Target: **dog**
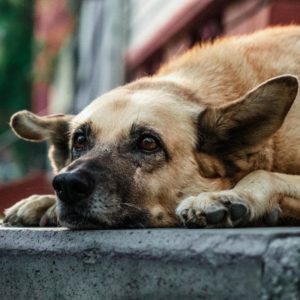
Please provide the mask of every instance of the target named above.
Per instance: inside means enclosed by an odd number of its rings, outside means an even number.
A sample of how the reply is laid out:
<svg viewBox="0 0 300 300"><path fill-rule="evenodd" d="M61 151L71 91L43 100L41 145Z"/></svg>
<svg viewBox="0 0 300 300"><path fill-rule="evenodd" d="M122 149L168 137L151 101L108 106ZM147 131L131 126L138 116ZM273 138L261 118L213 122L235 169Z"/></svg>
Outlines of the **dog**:
<svg viewBox="0 0 300 300"><path fill-rule="evenodd" d="M25 140L37 142L47 140L50 144L49 157L56 175L53 180L55 195L35 195L21 201L5 211L4 223L11 226L35 226L58 225L70 228L120 228L175 227L182 226L204 228L236 227L254 224L266 217L275 223L282 218L300 218L300 96L297 96L300 71L300 26L285 26L271 28L248 35L223 38L197 46L180 57L164 65L155 76L142 78L113 90L95 100L76 116L68 115L39 116L27 111L21 111L12 116L10 124L17 136Z"/></svg>

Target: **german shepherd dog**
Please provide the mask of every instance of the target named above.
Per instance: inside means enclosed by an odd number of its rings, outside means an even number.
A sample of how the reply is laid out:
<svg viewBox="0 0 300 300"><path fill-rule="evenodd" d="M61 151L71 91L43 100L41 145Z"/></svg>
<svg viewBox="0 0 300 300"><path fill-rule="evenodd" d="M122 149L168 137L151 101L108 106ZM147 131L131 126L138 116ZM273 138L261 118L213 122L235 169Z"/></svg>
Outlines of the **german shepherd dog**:
<svg viewBox="0 0 300 300"><path fill-rule="evenodd" d="M56 175L53 180L55 195L35 195L23 200L6 210L4 223L13 226L61 225L71 228L121 228L172 227L181 226L207 228L234 227L254 224L264 218L275 224L283 218L300 218L300 98L297 94L300 71L300 27L289 26L272 28L243 36L224 38L197 46L182 56L162 67L155 76L143 78L113 90L95 100L76 116L66 115L38 116L28 111L21 111L12 116L11 127L20 138L36 142L47 140L50 144L49 157Z"/></svg>

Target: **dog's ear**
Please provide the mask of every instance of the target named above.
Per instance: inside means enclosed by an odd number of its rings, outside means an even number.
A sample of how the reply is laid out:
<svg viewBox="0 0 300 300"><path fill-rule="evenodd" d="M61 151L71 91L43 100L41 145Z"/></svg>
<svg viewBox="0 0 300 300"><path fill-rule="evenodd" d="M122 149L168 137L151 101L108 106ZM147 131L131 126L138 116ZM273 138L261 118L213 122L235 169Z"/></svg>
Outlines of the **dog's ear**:
<svg viewBox="0 0 300 300"><path fill-rule="evenodd" d="M55 172L57 172L65 166L69 158L69 144L68 146L69 139L68 135L69 127L69 123L73 116L71 115L65 115L61 114L44 116L38 116L28 111L24 110L16 113L11 117L10 125L16 135L22 139L34 142L38 142L46 140L50 142L49 157Z"/></svg>
<svg viewBox="0 0 300 300"><path fill-rule="evenodd" d="M217 108L208 108L199 115L198 120L198 136L199 136L197 148L201 152L222 157L260 144L264 142L274 134L281 126L297 95L298 87L298 81L296 77L291 75L285 75L273 78L261 84L249 92L241 98L235 101Z"/></svg>

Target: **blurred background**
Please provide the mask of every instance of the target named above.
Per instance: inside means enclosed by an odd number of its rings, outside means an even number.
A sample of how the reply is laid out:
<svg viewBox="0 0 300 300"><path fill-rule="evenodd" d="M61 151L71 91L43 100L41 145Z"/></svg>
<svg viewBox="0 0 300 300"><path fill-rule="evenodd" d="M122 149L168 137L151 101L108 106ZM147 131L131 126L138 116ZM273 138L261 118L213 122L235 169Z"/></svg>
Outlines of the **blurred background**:
<svg viewBox="0 0 300 300"><path fill-rule="evenodd" d="M24 0L0 0L0 212L21 198L37 193L51 193L51 171L47 159L47 143L36 144L18 140L10 130L8 125L10 116L18 110L27 109L41 115L57 113L77 113L97 96L119 85L142 76L153 74L161 64L180 54L197 43L224 35L247 33L272 25L281 24L300 23L300 0L164 0Z"/></svg>

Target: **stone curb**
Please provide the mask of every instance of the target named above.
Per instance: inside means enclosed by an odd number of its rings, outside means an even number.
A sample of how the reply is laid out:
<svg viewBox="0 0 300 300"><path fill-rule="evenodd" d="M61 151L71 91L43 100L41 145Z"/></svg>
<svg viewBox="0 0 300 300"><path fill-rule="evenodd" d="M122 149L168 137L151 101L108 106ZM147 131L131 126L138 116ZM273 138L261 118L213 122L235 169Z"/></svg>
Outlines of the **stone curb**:
<svg viewBox="0 0 300 300"><path fill-rule="evenodd" d="M300 299L299 283L300 279L300 228L221 229L217 230L165 229L74 231L61 228L46 229L42 228L0 228L0 298L11 300L26 299L168 299L264 299Z"/></svg>

